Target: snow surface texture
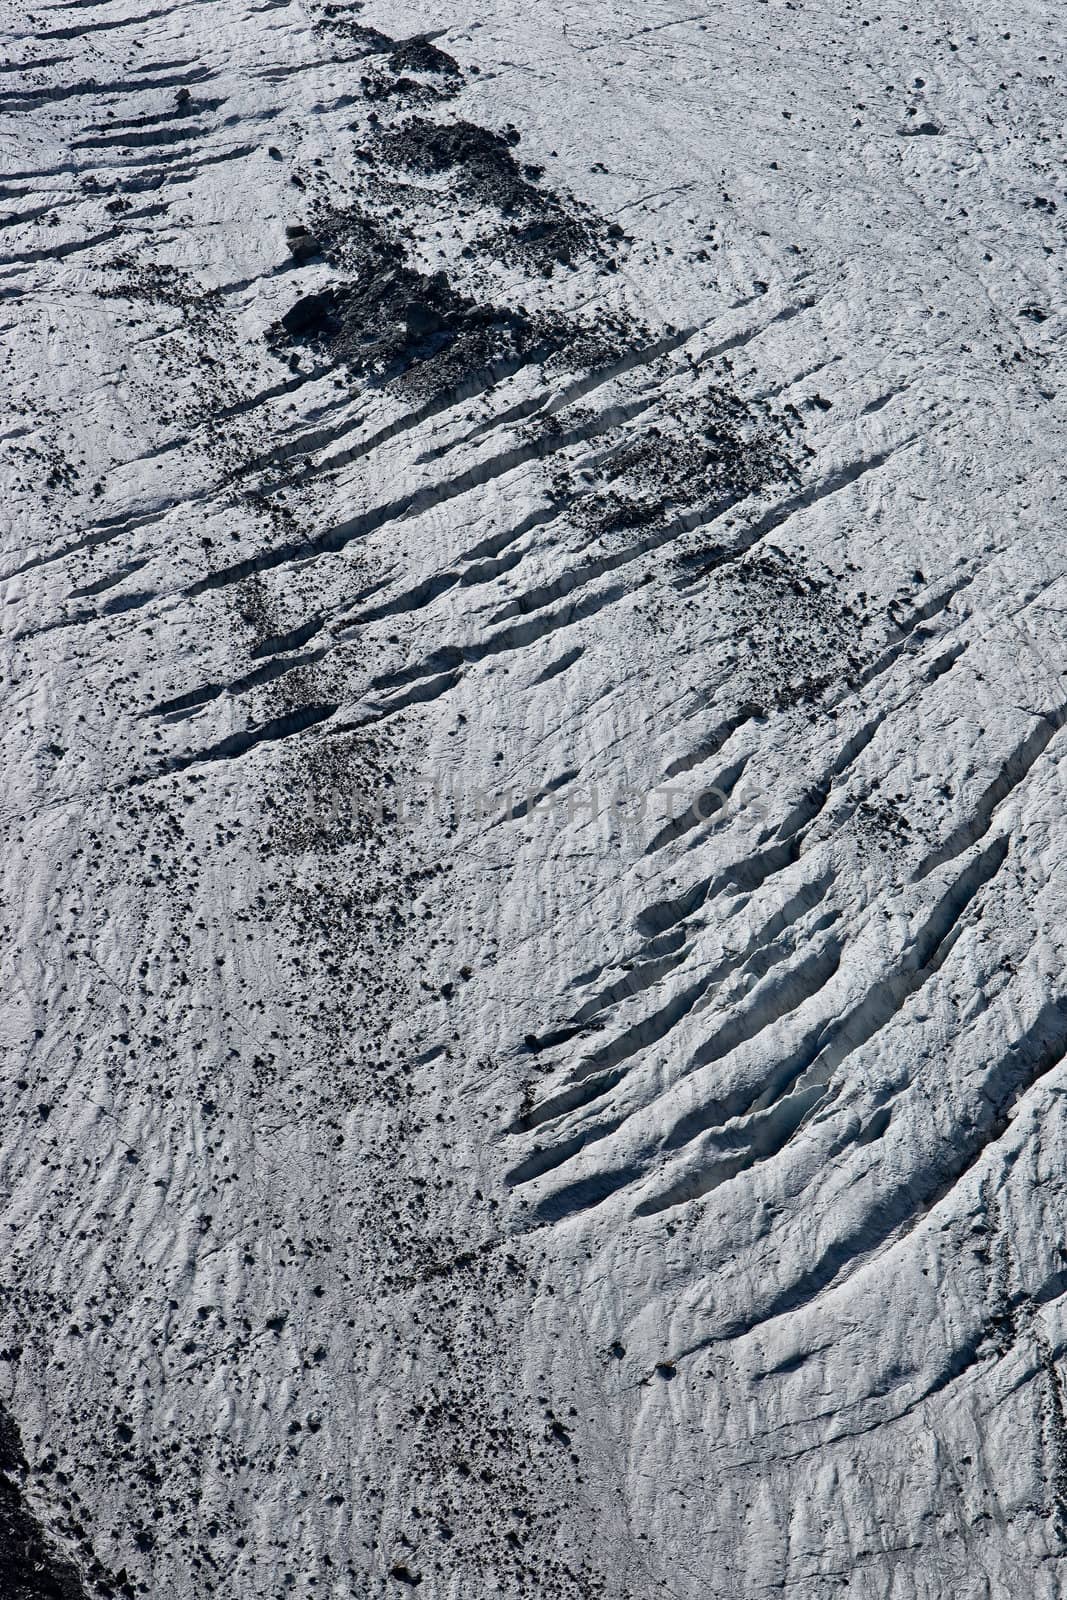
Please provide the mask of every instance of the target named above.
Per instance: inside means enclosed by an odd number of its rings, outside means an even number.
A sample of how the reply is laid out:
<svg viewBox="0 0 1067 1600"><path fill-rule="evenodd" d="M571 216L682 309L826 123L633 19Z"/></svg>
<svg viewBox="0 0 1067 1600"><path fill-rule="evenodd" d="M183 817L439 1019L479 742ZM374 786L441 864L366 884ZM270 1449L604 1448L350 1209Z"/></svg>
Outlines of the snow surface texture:
<svg viewBox="0 0 1067 1600"><path fill-rule="evenodd" d="M1067 1590L1067 1113L1064 846L1063 234L1063 19L1055 5L756 4L425 5L70 0L27 10L6 0L0 85L3 363L3 1044L0 1592L18 1595L596 1600L1057 1597Z"/></svg>

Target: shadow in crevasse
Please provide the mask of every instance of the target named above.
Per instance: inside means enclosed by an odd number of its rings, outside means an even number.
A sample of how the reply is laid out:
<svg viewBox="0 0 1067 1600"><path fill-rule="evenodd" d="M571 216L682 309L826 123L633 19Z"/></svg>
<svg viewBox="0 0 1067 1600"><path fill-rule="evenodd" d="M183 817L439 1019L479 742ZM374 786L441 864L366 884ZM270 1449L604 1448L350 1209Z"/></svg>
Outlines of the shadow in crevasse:
<svg viewBox="0 0 1067 1600"><path fill-rule="evenodd" d="M42 1527L26 1502L23 1489L27 1468L17 1425L0 1410L0 1600L88 1600L87 1592L75 1567L52 1548Z"/></svg>

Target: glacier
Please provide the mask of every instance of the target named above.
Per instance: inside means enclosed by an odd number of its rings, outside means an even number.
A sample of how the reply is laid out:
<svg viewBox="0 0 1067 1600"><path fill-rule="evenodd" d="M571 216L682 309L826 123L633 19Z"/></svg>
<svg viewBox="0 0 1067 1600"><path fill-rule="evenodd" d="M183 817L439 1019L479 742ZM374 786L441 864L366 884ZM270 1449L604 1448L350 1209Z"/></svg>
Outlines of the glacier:
<svg viewBox="0 0 1067 1600"><path fill-rule="evenodd" d="M1067 1592L1067 908L1063 864L1064 654L1064 18L1041 0L983 9L801 0L454 6L277 0L2 0L0 79L3 370L0 1294L0 1595L16 1600L422 1596L427 1600L1055 1599Z"/></svg>

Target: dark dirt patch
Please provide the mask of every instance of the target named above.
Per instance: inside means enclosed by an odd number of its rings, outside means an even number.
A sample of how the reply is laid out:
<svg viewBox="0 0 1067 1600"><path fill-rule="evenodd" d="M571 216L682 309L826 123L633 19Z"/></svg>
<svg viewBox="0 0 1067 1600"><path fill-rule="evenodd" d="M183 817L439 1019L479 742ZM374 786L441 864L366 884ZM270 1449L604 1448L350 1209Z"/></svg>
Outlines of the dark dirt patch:
<svg viewBox="0 0 1067 1600"><path fill-rule="evenodd" d="M512 223L494 237L490 249L511 265L527 265L548 276L557 265L570 266L584 256L601 255L613 260L609 247L614 236L622 237L621 230L611 225L605 228L592 212L584 213L586 208L570 209L554 197L545 201L539 212L527 220Z"/></svg>
<svg viewBox="0 0 1067 1600"><path fill-rule="evenodd" d="M342 212L319 214L309 239L329 262L345 271L345 277L296 301L269 332L268 338L277 352L305 347L375 383L394 383L403 378L405 390L430 396L494 366L544 359L569 347L582 348L594 332L559 316L527 313L523 308L478 302L456 289L444 271L428 274L408 264L405 248L380 220L352 207Z"/></svg>
<svg viewBox="0 0 1067 1600"><path fill-rule="evenodd" d="M376 69L360 77L360 89L368 102L388 102L393 101L407 105L430 105L453 97L458 91L461 80L448 78L440 82L417 79L405 74L394 76Z"/></svg>
<svg viewBox="0 0 1067 1600"><path fill-rule="evenodd" d="M478 304L454 290L444 271L429 276L406 266L395 266L382 273L371 272L353 281L338 283L298 300L271 333L274 347L310 346L361 375L384 384L420 367L431 386L443 387L470 373L507 360L528 361L558 345L560 339L544 318L534 319L519 310Z"/></svg>
<svg viewBox="0 0 1067 1600"><path fill-rule="evenodd" d="M429 105L455 97L464 83L463 75L456 61L421 36L400 43L387 56L383 65L374 67L360 78L360 86L365 99L372 103L393 101L408 106Z"/></svg>
<svg viewBox="0 0 1067 1600"><path fill-rule="evenodd" d="M384 64L361 77L361 87L365 98L370 101L398 101L410 104L430 104L454 97L463 85L463 75L456 60L423 36L416 36L397 43L385 58Z"/></svg>
<svg viewBox="0 0 1067 1600"><path fill-rule="evenodd" d="M439 75L443 77L458 77L462 75L456 60L431 42L425 35L419 35L397 43L388 58L389 65L395 72L413 72Z"/></svg>
<svg viewBox="0 0 1067 1600"><path fill-rule="evenodd" d="M412 104L428 104L454 96L462 85L463 73L457 61L424 34L398 40L359 20L363 5L330 3L320 8L314 23L316 33L353 46L357 57L377 58L368 73L360 79L365 98L371 101L399 100Z"/></svg>
<svg viewBox="0 0 1067 1600"><path fill-rule="evenodd" d="M773 549L749 556L721 570L720 598L735 619L738 648L737 670L760 704L784 709L818 700L830 687L854 683L869 656L863 634L868 618L864 608L841 593L841 582L828 570L817 573L806 566L797 554Z"/></svg>
<svg viewBox="0 0 1067 1600"><path fill-rule="evenodd" d="M172 308L181 312L186 322L200 325L216 322L222 311L222 296L217 289L204 289L179 268L166 264L139 261L129 256L116 256L101 271L121 273L120 281L97 287L95 292L101 299L122 299Z"/></svg>
<svg viewBox="0 0 1067 1600"><path fill-rule="evenodd" d="M359 4L348 6L337 4L328 4L322 8L315 22L315 31L321 34L330 34L352 43L363 53L389 52L397 41L375 28L366 26L358 21L358 14L362 8Z"/></svg>
<svg viewBox="0 0 1067 1600"><path fill-rule="evenodd" d="M406 257L405 246L387 226L357 205L343 209L334 209L324 205L312 207L313 231L325 258L334 266L353 272L361 277L376 273L383 274L404 264Z"/></svg>
<svg viewBox="0 0 1067 1600"><path fill-rule="evenodd" d="M613 248L625 237L618 224L608 224L587 206L544 185L542 166L520 161L514 152L521 141L517 130L509 125L501 134L464 120L446 124L415 116L378 134L373 154L395 167L430 179L448 173L455 193L498 212L509 221L481 242L481 249L511 264L526 265L546 273L594 253L613 259Z"/></svg>
<svg viewBox="0 0 1067 1600"><path fill-rule="evenodd" d="M391 164L427 176L452 172L461 191L506 212L538 207L543 198L534 186L542 170L532 166L525 173L511 151L521 141L517 131L509 127L502 135L466 121L443 124L416 116L382 132L377 141L379 154Z"/></svg>
<svg viewBox="0 0 1067 1600"><path fill-rule="evenodd" d="M601 485L572 503L571 521L600 536L660 524L679 512L741 499L773 482L797 479L797 469L784 431L778 421L757 410L728 388L718 387L691 401L665 401L652 423L601 461L598 471ZM556 486L561 496L569 486L561 480Z"/></svg>

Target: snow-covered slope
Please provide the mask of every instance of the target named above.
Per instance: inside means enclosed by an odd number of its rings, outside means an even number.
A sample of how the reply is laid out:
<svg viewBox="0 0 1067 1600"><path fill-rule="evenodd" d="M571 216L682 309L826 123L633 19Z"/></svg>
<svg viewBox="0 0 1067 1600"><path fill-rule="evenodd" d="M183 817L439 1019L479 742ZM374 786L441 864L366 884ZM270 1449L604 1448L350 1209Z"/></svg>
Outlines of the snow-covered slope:
<svg viewBox="0 0 1067 1600"><path fill-rule="evenodd" d="M1067 1585L1064 792L1063 21L1054 5L642 4L561 7L75 0L27 9L5 0L0 78L0 290L4 333L2 1022L0 1593L222 1597L423 1595L427 1599L1055 1598Z"/></svg>

